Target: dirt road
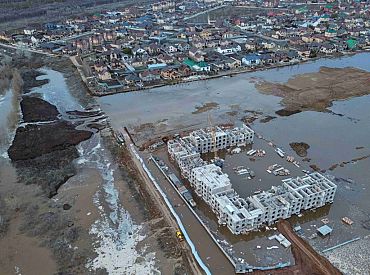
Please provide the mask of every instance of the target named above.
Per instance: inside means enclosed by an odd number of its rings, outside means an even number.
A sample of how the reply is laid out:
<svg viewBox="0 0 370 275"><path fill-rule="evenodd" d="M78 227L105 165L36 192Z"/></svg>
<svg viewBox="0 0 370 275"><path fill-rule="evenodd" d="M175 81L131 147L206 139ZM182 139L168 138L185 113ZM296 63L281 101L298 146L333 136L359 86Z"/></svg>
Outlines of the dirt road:
<svg viewBox="0 0 370 275"><path fill-rule="evenodd" d="M322 256L318 253L304 240L295 234L289 222L285 220L280 220L277 225L278 230L292 243L292 251L295 258L296 264L293 268L299 268L301 274L334 275L340 275L341 273L338 269L331 264L326 258Z"/></svg>

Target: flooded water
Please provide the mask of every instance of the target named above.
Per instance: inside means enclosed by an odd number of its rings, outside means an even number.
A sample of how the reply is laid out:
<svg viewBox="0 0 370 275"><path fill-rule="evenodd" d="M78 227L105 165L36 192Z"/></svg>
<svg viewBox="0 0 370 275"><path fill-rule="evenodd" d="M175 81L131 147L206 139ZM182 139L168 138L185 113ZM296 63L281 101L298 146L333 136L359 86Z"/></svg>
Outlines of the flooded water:
<svg viewBox="0 0 370 275"><path fill-rule="evenodd" d="M74 178L74 182L80 180L78 184L83 185L89 182L83 182L88 176L82 175L87 171L95 170L100 176L102 182L95 195L90 198L96 208L97 218L88 230L94 240L93 244L97 257L89 260L86 267L92 272L98 269L106 269L109 274L146 274L153 274L158 273L155 252L147 251L145 247L137 248L138 244L146 238L146 233L142 226L134 220L124 206L117 183L116 166L102 142L99 134L95 134L91 139L80 144L78 148L80 157L76 162L76 166L79 172ZM68 118L67 111L76 110L83 110L83 106L70 94L67 84L62 73L44 67L40 72L45 73L37 79L48 79L50 82L40 87L33 88L30 94L36 94L57 107L63 118ZM11 111L11 92L9 91L0 100L0 137L6 137L4 142L0 144L1 153L0 160L1 184L13 184L16 179L15 170L7 157L6 152L12 141L12 137L7 124L7 116ZM11 190L10 186L1 186L2 190ZM142 261L136 262L139 257Z"/></svg>
<svg viewBox="0 0 370 275"><path fill-rule="evenodd" d="M115 177L114 172L118 167L113 163L104 148L98 135L94 135L91 139L80 144L79 147L80 158L77 162L80 169L89 168L97 169L102 179L103 185L101 189L93 196L93 203L97 208L99 213L99 217L93 224L89 232L96 237L95 250L98 256L87 264L89 270L94 271L98 269L103 268L107 270L109 274L136 274L137 272L141 274L152 274L159 273L156 267L155 252L136 251L136 247L138 243L144 240L146 236L142 226L134 222L129 212L125 210L120 200L118 187L115 184ZM138 263L136 261L140 256L144 260Z"/></svg>
<svg viewBox="0 0 370 275"><path fill-rule="evenodd" d="M12 92L9 88L9 90L7 90L3 96L0 96L0 158L4 158L6 159L8 158L7 153L7 149L12 139L12 135L13 135L12 129L9 128L9 117L13 109L13 107L11 103L12 97Z"/></svg>
<svg viewBox="0 0 370 275"><path fill-rule="evenodd" d="M337 244L357 236L367 236L370 232L362 226L363 221L369 220L370 205L367 199L370 195L370 158L356 161L352 160L370 155L370 96L363 96L341 101L336 101L330 109L332 113L308 111L285 117L278 117L266 123L256 121L251 125L255 131L297 157L289 146L290 142L304 142L310 145L307 157L312 160L302 169L313 163L326 170L334 164L346 163L329 172L337 178L338 190L333 204L314 211L307 211L302 218L292 218L292 222L301 224L307 238L316 232L316 228L322 225L321 219L325 217L329 219L329 225L335 229L331 237L324 242L321 238L310 240L310 243L320 250ZM260 94L254 86L256 81L261 79L272 82L285 82L295 75L319 71L320 66L341 68L346 67L354 67L370 71L370 53L363 53L334 59L330 58L293 66L242 74L232 77L225 77L207 81L201 81L149 90L103 97L99 99L102 108L109 116L114 127L127 126L138 142L143 141L156 135L160 136L170 133L177 133L185 129L209 126L208 113L212 116L213 123L239 123L240 119L251 111L261 111L265 115L276 116L275 111L282 109L279 97ZM272 185L279 185L280 179L273 179L262 182L243 180L236 181L236 175L230 175L235 183L235 189L244 196L251 195L255 189L267 189ZM269 233L263 234L261 239L258 234L252 234L246 238L248 242L231 236L226 231L220 231L221 235L234 245L235 250L242 251L255 249ZM194 111L206 103L215 103L216 108L200 113ZM343 216L349 216L355 223L349 228L340 221ZM259 173L265 173L266 167L250 164ZM225 169L232 173L232 165L236 164L238 157L234 158ZM304 174L299 170L290 167L295 176ZM273 158L262 161L273 165L277 160ZM250 257L254 262L258 262L259 256ZM210 223L215 218L211 215L209 219ZM265 251L254 254L263 255Z"/></svg>
<svg viewBox="0 0 370 275"><path fill-rule="evenodd" d="M45 100L56 106L59 112L63 115L66 111L77 110L82 110L82 106L78 102L76 98L75 98L68 92L69 90L63 74L57 71L52 70L50 69L44 68L39 71L45 75L38 76L36 80L41 80L50 79L49 83L46 84L40 87L33 88L31 94L40 94L44 100Z"/></svg>
<svg viewBox="0 0 370 275"><path fill-rule="evenodd" d="M341 67L352 66L370 70L369 60L370 53L364 53L353 56L334 59L324 59L300 65L242 74L232 77L224 77L216 79L163 87L150 90L140 91L103 97L98 100L102 107L109 115L114 127L139 125L146 123L157 123L160 127L155 131L159 133L182 127L208 125L207 112L195 113L196 109L206 103L215 103L219 105L211 111L213 120L218 123L232 122L246 114L245 110L263 111L264 113L273 115L275 111L281 109L279 97L259 94L254 85L255 79L263 79L267 81L277 81L284 82L293 76L298 74L318 71L321 66ZM229 113L231 111L238 112L233 114Z"/></svg>

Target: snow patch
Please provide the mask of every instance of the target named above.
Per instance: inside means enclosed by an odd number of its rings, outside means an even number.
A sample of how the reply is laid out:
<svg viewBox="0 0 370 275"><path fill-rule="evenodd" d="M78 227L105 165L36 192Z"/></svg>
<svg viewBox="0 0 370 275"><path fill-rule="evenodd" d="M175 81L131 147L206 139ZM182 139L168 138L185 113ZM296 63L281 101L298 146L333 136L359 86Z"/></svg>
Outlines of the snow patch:
<svg viewBox="0 0 370 275"><path fill-rule="evenodd" d="M138 251L136 246L146 238L143 227L134 223L129 212L124 209L120 202L119 193L115 185L114 176L115 165L111 163L102 146L99 134L94 136L90 139L80 144L77 149L81 157L77 161L77 166L84 167L93 168L98 170L103 180L102 189L97 192L92 199L99 212L99 219L94 222L89 232L95 240L93 244L97 257L89 261L86 266L91 272L100 269L105 269L110 274L161 274L156 267L155 252L147 252L145 248Z"/></svg>

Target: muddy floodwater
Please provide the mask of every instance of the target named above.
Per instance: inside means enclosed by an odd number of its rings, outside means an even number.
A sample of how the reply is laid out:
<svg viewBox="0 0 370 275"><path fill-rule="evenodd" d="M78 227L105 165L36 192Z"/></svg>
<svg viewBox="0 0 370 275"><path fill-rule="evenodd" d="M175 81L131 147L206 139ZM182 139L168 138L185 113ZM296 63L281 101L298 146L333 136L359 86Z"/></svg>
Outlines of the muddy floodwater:
<svg viewBox="0 0 370 275"><path fill-rule="evenodd" d="M370 204L368 200L370 194L370 96L367 95L334 102L327 112L306 111L288 116L279 116L275 112L282 109L279 97L259 93L254 84L260 80L284 83L293 76L305 73L318 72L321 66L335 68L354 67L370 72L370 53L362 53L356 55L333 59L329 58L294 66L242 74L235 76L164 87L150 90L102 97L98 100L102 108L109 116L113 127L118 128L126 126L138 144L156 136L162 136L209 125L208 117L209 113L214 124L229 123L239 123L249 117L254 117L250 122L253 129L265 138L272 141L304 164L303 169L308 169L313 164L333 178L338 187L334 203L315 212L309 211L300 218L295 217L292 221L302 225L304 237L319 251L357 237L363 238L356 243L363 244L370 232ZM370 247L359 252L364 261L360 264L344 252L334 256L329 253L323 254L337 263L344 272L362 274L362 270L370 270L369 261ZM255 180L251 183L244 179L239 182L233 174L231 179L236 181L235 186L239 193L246 196L258 188L265 189L271 185L279 184L280 179L260 184ZM323 218L329 218L329 223L334 229L331 238L309 238L322 223ZM305 163L288 145L293 142L303 142L310 145ZM256 249L257 241L243 242L224 233L227 239L237 247L242 243L244 249ZM229 158L226 169L232 173L232 166L237 164L238 159L244 161L242 157ZM352 226L344 225L341 220L346 215L354 221ZM256 178L261 178L257 173L265 173L266 167L256 167ZM276 156L270 160L263 161L264 165L276 163ZM304 175L300 169L292 168L294 175ZM345 265L338 264L346 261Z"/></svg>
<svg viewBox="0 0 370 275"><path fill-rule="evenodd" d="M81 237L74 250L90 249L92 243L91 257L87 261L84 268L93 274L105 269L108 274L152 274L160 272L163 268L158 266L156 258L161 256L156 245L156 240L146 239L150 227L144 223L144 218L139 207L133 200L126 183L120 174L117 164L104 143L100 135L96 133L88 140L78 145L79 157L75 160L76 174L61 187L53 201L75 202L71 211L76 217L76 222L90 235ZM0 240L0 274L54 274L57 270L55 258L47 247L40 245L40 239L19 233L19 228L22 223L21 214L17 217L11 217L9 229ZM18 173L8 156L7 151L14 137L15 130L9 126L9 118L12 112L18 112L11 103L13 93L9 89L0 98L0 195L13 193L25 193L26 201L32 201L37 199L34 194L39 189L34 185L26 186L18 181ZM81 104L70 92L63 74L52 69L44 68L39 70L44 74L37 79L48 79L49 83L32 89L29 95L38 96L55 105L63 118L68 119L67 111L83 110ZM92 101L91 108L97 108ZM40 266L40 258L44 264Z"/></svg>

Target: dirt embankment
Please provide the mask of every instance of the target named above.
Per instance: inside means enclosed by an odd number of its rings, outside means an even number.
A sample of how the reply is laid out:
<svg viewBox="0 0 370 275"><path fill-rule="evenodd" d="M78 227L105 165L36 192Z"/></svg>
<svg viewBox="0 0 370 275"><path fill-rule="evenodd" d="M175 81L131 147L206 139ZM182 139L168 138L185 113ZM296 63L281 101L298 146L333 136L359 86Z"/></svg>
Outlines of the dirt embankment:
<svg viewBox="0 0 370 275"><path fill-rule="evenodd" d="M300 274L333 275L340 275L341 273L338 269L331 264L326 258L322 256L313 249L306 241L301 238L293 231L292 227L288 221L284 220L280 220L277 225L278 230L292 243L292 250L295 260L295 266L286 269L286 273L279 273L282 274ZM290 272L290 269L294 270L299 273L294 273Z"/></svg>
<svg viewBox="0 0 370 275"><path fill-rule="evenodd" d="M263 93L268 94L275 95L283 98L281 102L286 108L277 112L280 115L285 116L307 110L324 111L331 106L333 101L339 100L343 100L354 97L366 95L370 93L370 73L360 69L350 67L344 68L335 68L321 67L319 72L302 74L289 79L285 84L266 82L260 82L256 84L256 88Z"/></svg>

